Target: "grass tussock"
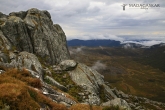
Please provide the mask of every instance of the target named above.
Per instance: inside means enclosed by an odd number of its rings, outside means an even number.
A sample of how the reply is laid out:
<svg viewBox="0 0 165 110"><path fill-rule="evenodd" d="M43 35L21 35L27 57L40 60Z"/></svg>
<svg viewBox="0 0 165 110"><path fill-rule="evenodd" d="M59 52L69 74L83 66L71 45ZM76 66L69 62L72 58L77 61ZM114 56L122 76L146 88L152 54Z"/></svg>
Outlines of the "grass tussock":
<svg viewBox="0 0 165 110"><path fill-rule="evenodd" d="M9 83L3 83L5 84L0 84L0 99L2 103L1 107L5 106L3 105L5 104L11 107L10 108L10 109L15 110L17 109L22 110L26 108L26 109L30 109L30 110L39 108L39 105L33 100L32 99L29 94L26 87L24 86L26 85ZM2 107L1 109L3 109Z"/></svg>
<svg viewBox="0 0 165 110"><path fill-rule="evenodd" d="M21 70L15 69L16 68L12 69L9 69L9 70L5 72L5 75L12 77L21 81L24 82L30 86L37 88L41 88L42 85L39 79L35 78L32 78L31 74L25 69ZM3 81L5 81L4 79Z"/></svg>

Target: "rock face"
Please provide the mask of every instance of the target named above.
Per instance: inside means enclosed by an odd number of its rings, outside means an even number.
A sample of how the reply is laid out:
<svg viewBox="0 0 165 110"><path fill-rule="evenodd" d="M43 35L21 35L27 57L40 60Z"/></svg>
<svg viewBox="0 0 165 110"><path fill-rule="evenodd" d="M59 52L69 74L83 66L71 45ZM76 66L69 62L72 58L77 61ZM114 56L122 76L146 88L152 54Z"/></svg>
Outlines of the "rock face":
<svg viewBox="0 0 165 110"><path fill-rule="evenodd" d="M24 52L20 52L19 54L11 52L9 53L9 57L11 61L10 65L13 65L13 67L18 68L25 68L29 70L33 76L34 76L41 79L42 81L43 77L42 79L43 75L43 70L40 62L39 62L37 57L33 54L23 51Z"/></svg>
<svg viewBox="0 0 165 110"><path fill-rule="evenodd" d="M30 39L28 35L28 34L27 30L26 25L22 19L18 17L14 16L9 16L7 20L5 22L1 27L2 31L4 35L9 41L11 44L13 48L17 48L20 51L25 51L32 52L32 47Z"/></svg>
<svg viewBox="0 0 165 110"><path fill-rule="evenodd" d="M101 94L105 94L106 98L110 100L111 99L116 98L116 96L111 90L108 86L105 85L103 78L103 76L96 71L91 69L85 65L79 63L76 68L77 69L75 69L71 71L69 71L69 73L73 81L78 85L82 87L85 92L84 95L87 91L88 93L89 94L85 94L89 97L85 99L84 100L85 104L86 103L98 105L101 103L101 99L99 95ZM100 90L104 92L102 93L100 93Z"/></svg>
<svg viewBox="0 0 165 110"><path fill-rule="evenodd" d="M60 84L52 78L50 76L46 76L45 79L49 80L53 85L64 91L67 91L67 88L64 86Z"/></svg>
<svg viewBox="0 0 165 110"><path fill-rule="evenodd" d="M65 34L62 29L58 24L54 25L51 19L49 12L45 11L41 11L37 9L33 8L29 10L25 12L26 11L17 12L13 12L9 14L9 17L1 13L0 14L0 24L1 34L5 36L11 45L12 49L16 49L20 51L26 51L32 53L34 53L42 58L44 58L44 60L50 64L58 64L62 61L65 60L70 59L70 57L66 44L66 38Z"/></svg>
<svg viewBox="0 0 165 110"><path fill-rule="evenodd" d="M10 50L11 49L11 45L7 38L4 36L2 31L0 29L0 48L2 52L3 50L3 52L7 50Z"/></svg>

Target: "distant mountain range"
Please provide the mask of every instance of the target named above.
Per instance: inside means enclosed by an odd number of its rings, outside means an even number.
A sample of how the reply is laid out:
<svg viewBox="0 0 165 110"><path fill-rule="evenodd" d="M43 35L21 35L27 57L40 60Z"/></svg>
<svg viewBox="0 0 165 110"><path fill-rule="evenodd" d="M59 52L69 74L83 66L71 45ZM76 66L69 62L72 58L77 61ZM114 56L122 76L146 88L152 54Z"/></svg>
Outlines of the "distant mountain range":
<svg viewBox="0 0 165 110"><path fill-rule="evenodd" d="M68 46L80 46L95 47L101 46L106 47L116 47L131 48L152 48L161 46L165 46L165 43L162 43L150 46L145 46L141 44L137 43L129 43L131 42L126 43L122 43L119 41L112 40L108 39L104 39L88 40L84 40L74 39L72 40L68 40L67 42ZM135 42L139 42L141 41L137 41Z"/></svg>
<svg viewBox="0 0 165 110"><path fill-rule="evenodd" d="M68 46L81 46L96 47L100 46L113 47L117 47L121 46L120 41L110 40L84 40L75 39L67 41Z"/></svg>

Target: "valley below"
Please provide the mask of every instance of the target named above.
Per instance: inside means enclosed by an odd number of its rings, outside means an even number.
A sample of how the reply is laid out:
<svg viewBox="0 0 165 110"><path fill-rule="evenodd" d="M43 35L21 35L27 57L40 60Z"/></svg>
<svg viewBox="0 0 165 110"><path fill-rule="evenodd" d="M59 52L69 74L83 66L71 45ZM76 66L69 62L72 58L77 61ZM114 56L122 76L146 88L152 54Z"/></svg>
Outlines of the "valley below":
<svg viewBox="0 0 165 110"><path fill-rule="evenodd" d="M108 83L111 88L115 88L122 91L127 94L133 95L141 97L145 97L156 101L165 102L165 70L164 66L165 64L165 46L153 46L149 48L128 48L126 49L122 47L87 47L83 46L79 47L73 46L68 48L71 54L71 57L75 60L81 62L94 69L95 69L104 76L104 80Z"/></svg>

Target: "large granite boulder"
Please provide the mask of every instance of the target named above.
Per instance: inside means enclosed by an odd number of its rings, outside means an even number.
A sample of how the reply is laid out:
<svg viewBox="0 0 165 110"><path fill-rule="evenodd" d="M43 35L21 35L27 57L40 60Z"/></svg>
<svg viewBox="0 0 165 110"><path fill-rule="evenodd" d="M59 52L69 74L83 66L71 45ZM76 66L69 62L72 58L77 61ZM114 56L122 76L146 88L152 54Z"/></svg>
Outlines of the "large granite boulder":
<svg viewBox="0 0 165 110"><path fill-rule="evenodd" d="M73 70L77 65L77 62L73 60L66 60L62 61L59 65L59 66L61 69L61 70L65 71L69 70Z"/></svg>
<svg viewBox="0 0 165 110"><path fill-rule="evenodd" d="M102 106L117 106L121 109L127 110L131 110L131 109L127 102L124 100L120 98L116 98L114 99L109 101L102 104Z"/></svg>

